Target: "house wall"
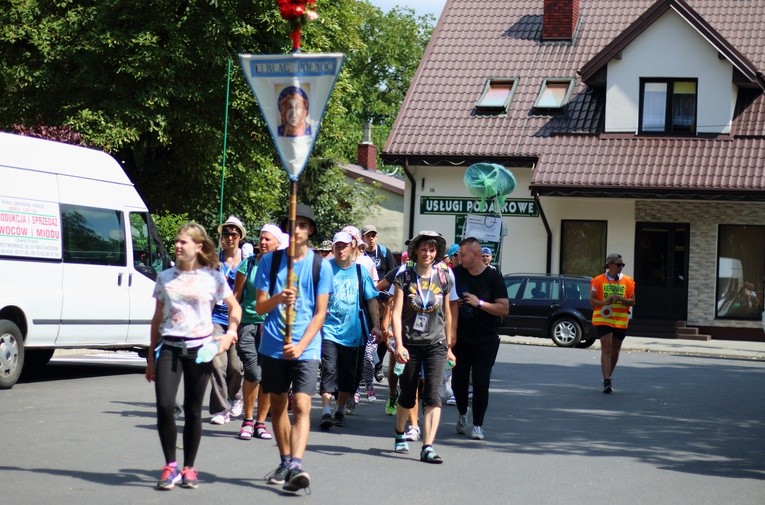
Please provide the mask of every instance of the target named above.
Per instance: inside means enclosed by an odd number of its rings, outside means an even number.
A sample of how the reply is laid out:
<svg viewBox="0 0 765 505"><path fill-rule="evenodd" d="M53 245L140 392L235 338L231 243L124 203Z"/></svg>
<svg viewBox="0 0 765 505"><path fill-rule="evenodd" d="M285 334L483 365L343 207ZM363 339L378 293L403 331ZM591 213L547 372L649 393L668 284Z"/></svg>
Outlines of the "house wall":
<svg viewBox="0 0 765 505"><path fill-rule="evenodd" d="M737 91L731 83L733 68L730 62L718 58L718 52L692 27L673 11L669 10L623 50L621 59L614 59L608 63L607 78L605 131L636 133L638 129L641 77L677 78L698 78L697 99L697 132L702 133L729 133Z"/></svg>
<svg viewBox="0 0 765 505"><path fill-rule="evenodd" d="M384 189L379 189L379 194L383 196L384 200L379 204L371 205L366 208L360 223L358 223L359 230L364 224L374 224L378 231L378 243L397 252L402 251L404 247L404 242L403 238L405 221L404 218L404 196ZM349 177L348 180L349 184L353 184L357 180Z"/></svg>
<svg viewBox="0 0 765 505"><path fill-rule="evenodd" d="M726 320L715 320L718 232L719 224L740 225L762 225L765 221L765 203L746 203L658 201L637 201L635 215L637 221L662 222L684 222L690 224L689 265L688 278L688 324L698 326L745 328L759 328L762 324L758 321Z"/></svg>

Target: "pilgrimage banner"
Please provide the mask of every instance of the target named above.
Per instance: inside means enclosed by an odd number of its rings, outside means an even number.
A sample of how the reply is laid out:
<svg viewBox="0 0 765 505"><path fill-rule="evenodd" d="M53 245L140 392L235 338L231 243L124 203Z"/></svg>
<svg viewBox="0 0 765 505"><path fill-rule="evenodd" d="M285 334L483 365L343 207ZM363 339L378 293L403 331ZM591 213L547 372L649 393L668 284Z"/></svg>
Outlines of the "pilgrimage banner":
<svg viewBox="0 0 765 505"><path fill-rule="evenodd" d="M263 55L239 54L240 62L247 80L255 96L262 114L266 122L282 163L291 181L297 181L304 169L315 142L326 107L345 58L344 54L336 53L293 53L285 55Z"/></svg>

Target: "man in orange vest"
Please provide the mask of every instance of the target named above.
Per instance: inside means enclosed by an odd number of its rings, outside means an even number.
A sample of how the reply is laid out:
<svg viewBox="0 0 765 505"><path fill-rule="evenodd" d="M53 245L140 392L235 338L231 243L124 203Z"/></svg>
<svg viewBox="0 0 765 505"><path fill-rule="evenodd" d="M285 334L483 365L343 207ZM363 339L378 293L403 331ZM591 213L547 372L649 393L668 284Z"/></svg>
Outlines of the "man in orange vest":
<svg viewBox="0 0 765 505"><path fill-rule="evenodd" d="M593 308L592 323L599 335L601 347L601 365L603 377L603 393L613 393L612 375L618 360L621 347L626 334L629 320L630 309L635 303L635 283L633 279L621 272L625 264L620 254L612 253L606 257L605 272L592 279L591 286L590 301Z"/></svg>

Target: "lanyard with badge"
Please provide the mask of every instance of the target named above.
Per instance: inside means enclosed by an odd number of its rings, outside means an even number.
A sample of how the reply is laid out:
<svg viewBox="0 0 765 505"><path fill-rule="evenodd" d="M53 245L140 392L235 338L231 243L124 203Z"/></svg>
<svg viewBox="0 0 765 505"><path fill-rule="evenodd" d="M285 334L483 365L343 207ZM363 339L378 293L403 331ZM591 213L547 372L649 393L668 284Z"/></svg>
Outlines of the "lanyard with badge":
<svg viewBox="0 0 765 505"><path fill-rule="evenodd" d="M417 291L422 303L422 308L423 312L418 311L418 312L415 318L413 329L422 332L427 332L428 326L428 316L424 311L428 306L429 299L432 292L430 288L433 284L433 270L431 269L430 277L426 286L425 294L423 293L421 280L419 276L417 276Z"/></svg>

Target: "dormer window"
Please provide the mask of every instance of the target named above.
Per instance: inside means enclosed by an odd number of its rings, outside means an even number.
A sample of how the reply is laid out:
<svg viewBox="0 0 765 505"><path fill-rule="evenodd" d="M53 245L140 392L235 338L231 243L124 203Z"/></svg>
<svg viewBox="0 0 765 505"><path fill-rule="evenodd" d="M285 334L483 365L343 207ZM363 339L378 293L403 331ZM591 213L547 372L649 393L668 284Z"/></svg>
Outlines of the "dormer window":
<svg viewBox="0 0 765 505"><path fill-rule="evenodd" d="M534 104L534 109L544 109L549 110L562 109L569 101L573 91L574 83L574 79L556 79L548 78L543 81L540 91Z"/></svg>
<svg viewBox="0 0 765 505"><path fill-rule="evenodd" d="M481 96L476 104L475 109L476 113L483 114L492 114L496 115L505 114L510 103L517 86L518 79L514 78L504 78L500 79L494 78L488 80L485 85Z"/></svg>
<svg viewBox="0 0 765 505"><path fill-rule="evenodd" d="M695 134L696 128L697 106L697 79L640 79L640 133L689 134Z"/></svg>

